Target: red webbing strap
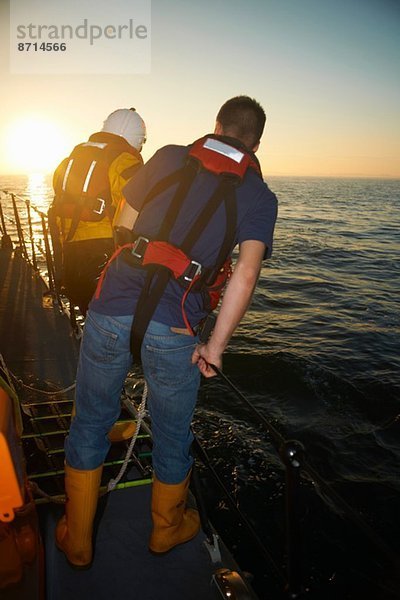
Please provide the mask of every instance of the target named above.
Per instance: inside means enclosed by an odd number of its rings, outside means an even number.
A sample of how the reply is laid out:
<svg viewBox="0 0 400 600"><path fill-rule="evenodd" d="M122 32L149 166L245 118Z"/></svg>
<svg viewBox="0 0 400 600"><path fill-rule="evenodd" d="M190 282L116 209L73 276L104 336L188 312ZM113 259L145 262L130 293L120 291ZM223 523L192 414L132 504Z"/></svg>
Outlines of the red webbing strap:
<svg viewBox="0 0 400 600"><path fill-rule="evenodd" d="M100 277L98 281L94 297L97 299L99 298L104 279L107 271L110 265L119 255L124 249L131 249L134 247L134 243L127 243L117 248L108 261L105 266L101 273Z"/></svg>
<svg viewBox="0 0 400 600"><path fill-rule="evenodd" d="M159 241L150 241L144 254L142 263L137 263L143 266L154 264L168 268L173 274L175 279L180 278L191 263L190 259L186 255L183 251L167 242ZM134 249L135 243L127 243L117 249L110 258L103 270L100 276L95 293L95 299L99 298L106 273L110 265L119 255L124 249ZM185 324L189 332L193 335L195 335L190 325L185 312L184 305L189 292L194 284L200 277L200 275L194 277L184 294L182 298L181 305L182 313Z"/></svg>
<svg viewBox="0 0 400 600"><path fill-rule="evenodd" d="M150 241L147 245L142 261L138 260L138 266L146 266L152 264L165 267L170 270L176 279L182 276L191 263L191 261L182 250L167 242L159 241ZM105 266L101 274L96 288L95 297L97 300L99 298L104 279L111 262L116 259L123 250L127 249L134 250L135 242L122 245L114 252Z"/></svg>
<svg viewBox="0 0 400 600"><path fill-rule="evenodd" d="M194 336L195 334L188 320L184 306L186 299L194 284L198 281L201 276L202 275L197 275L196 278L195 276L186 290L182 297L181 304L181 310L183 319L186 327L190 334L190 335Z"/></svg>
<svg viewBox="0 0 400 600"><path fill-rule="evenodd" d="M180 277L191 263L190 259L186 255L183 251L167 242L161 241L150 241L148 244L143 257L142 267L150 264L154 264L166 267L171 271L176 279Z"/></svg>

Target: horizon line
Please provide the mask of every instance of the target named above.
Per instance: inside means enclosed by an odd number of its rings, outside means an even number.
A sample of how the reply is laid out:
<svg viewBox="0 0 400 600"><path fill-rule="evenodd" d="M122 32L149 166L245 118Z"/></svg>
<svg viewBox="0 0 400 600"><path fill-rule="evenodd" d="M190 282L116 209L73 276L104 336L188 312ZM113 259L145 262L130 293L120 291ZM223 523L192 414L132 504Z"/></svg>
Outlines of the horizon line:
<svg viewBox="0 0 400 600"><path fill-rule="evenodd" d="M267 175L263 174L263 178L265 179L269 177L305 178L342 179L377 179L396 180L400 180L400 175L365 175L355 174L351 175L323 174L325 175L317 174L313 175L307 174L294 174L272 173L268 173ZM24 173L20 172L16 173L8 173L4 174L0 173L0 177L28 177L34 175L40 175L45 177L53 175L54 171L49 171L45 172L41 171L33 171L29 173Z"/></svg>

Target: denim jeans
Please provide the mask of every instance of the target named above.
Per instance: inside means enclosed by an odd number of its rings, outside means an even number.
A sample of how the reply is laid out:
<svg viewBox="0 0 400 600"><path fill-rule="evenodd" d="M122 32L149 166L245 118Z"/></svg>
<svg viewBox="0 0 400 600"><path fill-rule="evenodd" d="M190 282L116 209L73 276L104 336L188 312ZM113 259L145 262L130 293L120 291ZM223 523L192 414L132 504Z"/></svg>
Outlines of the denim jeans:
<svg viewBox="0 0 400 600"><path fill-rule="evenodd" d="M86 318L79 359L76 384L76 415L72 421L70 431L65 443L66 462L73 468L85 470L95 469L103 463L110 446L107 435L120 413L120 395L128 372L132 364L130 349L130 333L132 316L108 316L89 311ZM151 417L153 441L153 468L158 479L165 483L178 483L184 480L192 464L190 449L192 438L190 428L200 382L200 373L196 365L191 365L191 357L199 338L172 332L169 326L151 320L142 344L142 362L144 374L148 387L148 407Z"/></svg>

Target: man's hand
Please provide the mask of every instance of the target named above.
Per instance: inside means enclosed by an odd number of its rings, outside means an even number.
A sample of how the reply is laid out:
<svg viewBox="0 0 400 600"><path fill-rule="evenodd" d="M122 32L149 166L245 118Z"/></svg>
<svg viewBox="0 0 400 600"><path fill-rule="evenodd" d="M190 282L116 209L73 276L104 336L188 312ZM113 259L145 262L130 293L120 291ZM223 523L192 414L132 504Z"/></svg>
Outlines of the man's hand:
<svg viewBox="0 0 400 600"><path fill-rule="evenodd" d="M217 373L208 365L213 364L221 369L222 364L222 355L234 331L244 314L251 300L254 289L257 282L265 249L265 244L255 240L247 240L241 244L237 263L230 279L222 301L221 308L213 332L207 344L197 346L192 356L192 363L197 364L200 371L207 378L213 377Z"/></svg>
<svg viewBox="0 0 400 600"><path fill-rule="evenodd" d="M204 377L209 378L216 376L217 374L210 366L211 363L221 369L222 367L222 358L221 354L213 352L208 346L208 344L199 344L194 351L192 357L192 364L197 364L198 367L201 373Z"/></svg>

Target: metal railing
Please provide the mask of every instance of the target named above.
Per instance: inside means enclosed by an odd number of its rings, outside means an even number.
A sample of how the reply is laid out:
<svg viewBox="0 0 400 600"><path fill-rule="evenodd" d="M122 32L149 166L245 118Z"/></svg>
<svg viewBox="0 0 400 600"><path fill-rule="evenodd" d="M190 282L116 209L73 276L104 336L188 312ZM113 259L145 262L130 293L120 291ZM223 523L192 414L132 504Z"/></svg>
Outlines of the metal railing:
<svg viewBox="0 0 400 600"><path fill-rule="evenodd" d="M32 204L30 200L19 196L6 190L0 190L5 197L11 199L14 217L13 219L4 212L1 199L0 200L0 232L2 236L1 247L11 249L16 245L19 253L32 267L35 272L41 274L45 280L49 290L48 294L57 304L62 312L68 314L73 329L79 336L80 332L76 317L74 306L70 302L68 307L60 292L60 287L57 282L56 269L48 219L47 214ZM35 234L33 225L32 212L36 214L38 218L39 233ZM16 201L25 206L26 214L21 214L21 209ZM44 273L40 268L40 262L46 268ZM8 226L12 225L14 230L12 235Z"/></svg>

